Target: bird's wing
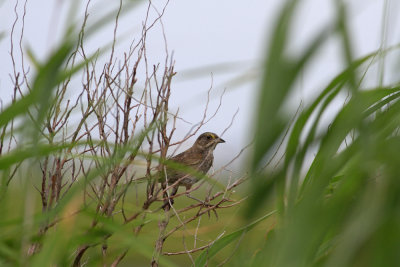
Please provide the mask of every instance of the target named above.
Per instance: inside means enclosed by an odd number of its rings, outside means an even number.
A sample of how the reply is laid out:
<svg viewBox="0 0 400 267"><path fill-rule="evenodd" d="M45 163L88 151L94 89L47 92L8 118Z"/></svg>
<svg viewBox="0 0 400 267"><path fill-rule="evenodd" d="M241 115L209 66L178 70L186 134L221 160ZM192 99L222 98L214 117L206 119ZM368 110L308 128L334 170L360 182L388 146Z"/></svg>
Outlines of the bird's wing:
<svg viewBox="0 0 400 267"><path fill-rule="evenodd" d="M190 151L185 151L169 159L180 164L181 164L185 165L189 167L195 168L199 165L200 165L203 159L201 154L195 153L190 153Z"/></svg>
<svg viewBox="0 0 400 267"><path fill-rule="evenodd" d="M181 153L168 159L170 161L176 162L176 163L180 164L196 169L201 163L203 159L202 156L195 153L192 153L188 151L185 151ZM157 167L158 171L161 171L161 166L159 166ZM168 169L173 169L169 171L175 170L174 169L174 168L170 168Z"/></svg>

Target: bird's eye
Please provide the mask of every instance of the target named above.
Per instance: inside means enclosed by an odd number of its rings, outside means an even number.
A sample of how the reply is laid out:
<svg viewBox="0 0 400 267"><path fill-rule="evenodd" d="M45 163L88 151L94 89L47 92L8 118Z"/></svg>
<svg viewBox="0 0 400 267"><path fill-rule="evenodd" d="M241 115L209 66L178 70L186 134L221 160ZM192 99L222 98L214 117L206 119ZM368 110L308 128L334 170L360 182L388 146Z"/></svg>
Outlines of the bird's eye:
<svg viewBox="0 0 400 267"><path fill-rule="evenodd" d="M210 140L211 138L211 136L209 135L207 135L207 139Z"/></svg>

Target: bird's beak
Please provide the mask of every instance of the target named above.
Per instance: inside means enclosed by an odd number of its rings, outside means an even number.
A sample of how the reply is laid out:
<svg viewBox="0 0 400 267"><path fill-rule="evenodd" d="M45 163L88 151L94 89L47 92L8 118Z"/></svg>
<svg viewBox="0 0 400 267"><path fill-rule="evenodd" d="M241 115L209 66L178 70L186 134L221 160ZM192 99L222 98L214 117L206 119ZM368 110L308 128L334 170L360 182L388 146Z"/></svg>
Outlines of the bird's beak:
<svg viewBox="0 0 400 267"><path fill-rule="evenodd" d="M218 138L218 143L225 143L225 140L221 139L223 138Z"/></svg>

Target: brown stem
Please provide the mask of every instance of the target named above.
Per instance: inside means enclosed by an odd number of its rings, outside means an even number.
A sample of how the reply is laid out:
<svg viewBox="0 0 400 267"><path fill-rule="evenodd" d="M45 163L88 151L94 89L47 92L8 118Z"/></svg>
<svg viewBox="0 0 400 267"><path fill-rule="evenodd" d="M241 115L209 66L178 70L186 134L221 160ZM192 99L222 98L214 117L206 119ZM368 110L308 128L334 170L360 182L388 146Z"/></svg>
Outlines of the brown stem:
<svg viewBox="0 0 400 267"><path fill-rule="evenodd" d="M155 250L152 259L151 266L153 267L157 267L159 262L159 258L162 253L162 249L166 238L165 234L167 226L169 222L170 216L170 207L171 206L167 205L164 208L164 218L161 219L158 224L159 228L159 235L156 242L155 246Z"/></svg>
<svg viewBox="0 0 400 267"><path fill-rule="evenodd" d="M76 255L72 266L75 267L79 267L81 266L81 262L80 262L84 253L86 252L89 247L89 245L84 245L79 248L78 247L77 254L78 255Z"/></svg>

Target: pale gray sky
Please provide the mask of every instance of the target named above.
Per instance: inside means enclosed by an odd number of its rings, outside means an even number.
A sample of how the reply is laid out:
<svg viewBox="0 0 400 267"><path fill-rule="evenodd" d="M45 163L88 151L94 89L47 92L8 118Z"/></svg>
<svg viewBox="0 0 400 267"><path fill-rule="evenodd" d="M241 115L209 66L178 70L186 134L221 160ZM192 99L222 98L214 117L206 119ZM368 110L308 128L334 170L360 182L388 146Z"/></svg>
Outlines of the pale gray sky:
<svg viewBox="0 0 400 267"><path fill-rule="evenodd" d="M172 107L180 107L181 115L187 120L193 122L200 120L205 103L207 90L210 86L212 72L214 92L210 110L218 105L218 96L226 88L220 113L203 129L220 133L229 123L234 113L240 108L233 126L223 137L228 141L224 145L226 151L232 154L238 152L244 144L250 141L251 119L257 100L257 78L241 84L228 82L248 72L240 81L255 75L264 55L265 48L282 0L250 0L246 1L230 0L171 0L162 19L165 29L169 52L173 52L178 74L174 83ZM71 1L50 0L35 1L29 0L27 6L24 47L30 47L40 59L44 59L60 37L67 18L67 4ZM350 5L350 18L355 56L361 56L379 48L380 44L384 0L355 0L347 1ZM333 39L319 52L319 56L303 75L297 92L291 105L295 106L302 99L308 99L317 90L321 90L341 68L340 53L337 40ZM289 51L294 54L303 48L314 34L332 20L334 9L333 0L304 0L300 6L293 29ZM15 0L0 2L0 31L6 35L0 42L0 97L6 104L13 89L8 75L12 70L11 66L9 37L15 16L14 11ZM128 49L130 39L140 37L140 27L145 15L147 1L144 1L121 19L118 34L126 39L117 48L117 54L121 55ZM147 49L151 64L164 63L165 52L163 37L159 23L148 37ZM398 21L399 1L391 0L389 4L389 22L387 43L392 44L399 41ZM87 43L88 49L94 49L111 42L113 25L105 28ZM99 1L92 1L91 19L97 18L111 10L115 5L110 5L110 1ZM189 125L182 123L178 125L182 136L189 128ZM227 62L230 68L216 68L210 66ZM83 3L75 13L77 17L83 13ZM16 29L16 42L21 26L19 19ZM20 17L24 2L20 0L18 6ZM165 1L153 1L161 9ZM193 69L199 69L196 76L189 75Z"/></svg>

